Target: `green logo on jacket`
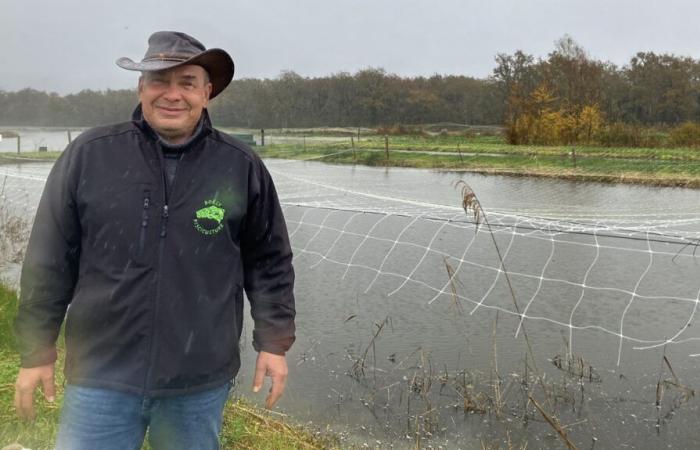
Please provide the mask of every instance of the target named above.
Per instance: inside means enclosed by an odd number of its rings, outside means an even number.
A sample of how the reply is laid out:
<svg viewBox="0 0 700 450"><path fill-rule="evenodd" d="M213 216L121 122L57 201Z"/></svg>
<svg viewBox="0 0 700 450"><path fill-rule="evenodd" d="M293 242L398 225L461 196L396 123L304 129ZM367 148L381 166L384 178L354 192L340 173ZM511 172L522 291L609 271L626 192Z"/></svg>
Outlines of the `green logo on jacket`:
<svg viewBox="0 0 700 450"><path fill-rule="evenodd" d="M213 235L219 233L224 227L223 222L225 211L220 202L215 199L204 201L204 207L196 211L196 216L193 222L196 230L205 235Z"/></svg>

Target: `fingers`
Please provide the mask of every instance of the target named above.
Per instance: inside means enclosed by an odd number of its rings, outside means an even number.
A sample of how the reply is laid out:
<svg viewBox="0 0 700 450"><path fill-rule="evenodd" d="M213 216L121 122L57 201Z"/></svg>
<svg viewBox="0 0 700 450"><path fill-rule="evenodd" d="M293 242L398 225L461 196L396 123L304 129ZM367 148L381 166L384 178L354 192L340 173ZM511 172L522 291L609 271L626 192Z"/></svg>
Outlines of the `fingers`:
<svg viewBox="0 0 700 450"><path fill-rule="evenodd" d="M272 386L268 395L266 399L266 403L265 405L266 409L272 409L282 395L284 391L286 384L286 380L287 376L285 371L285 373L279 373L272 377Z"/></svg>
<svg viewBox="0 0 700 450"><path fill-rule="evenodd" d="M265 407L269 409L273 408L283 393L285 388L288 370L285 356L265 352L261 351L258 355L253 385L253 391L257 393L261 389L265 376L269 375L272 381L272 385L265 402Z"/></svg>
<svg viewBox="0 0 700 450"><path fill-rule="evenodd" d="M52 369L51 371L46 373L42 374L42 380L41 378L42 383L43 391L44 396L47 401L53 403L55 399L56 391L55 383L54 378L54 373Z"/></svg>
<svg viewBox="0 0 700 450"><path fill-rule="evenodd" d="M24 419L33 419L37 416L34 407L34 392L41 383L46 398L50 403L55 400L54 363L45 365L33 368L20 368L15 385L15 394L14 403L18 416Z"/></svg>
<svg viewBox="0 0 700 450"><path fill-rule="evenodd" d="M256 363L256 367L253 382L253 392L257 393L261 389L267 369L265 362L261 358L259 354Z"/></svg>
<svg viewBox="0 0 700 450"><path fill-rule="evenodd" d="M14 403L17 413L20 418L33 420L36 415L33 404L33 394L35 386L23 385L18 383L15 387L15 398Z"/></svg>

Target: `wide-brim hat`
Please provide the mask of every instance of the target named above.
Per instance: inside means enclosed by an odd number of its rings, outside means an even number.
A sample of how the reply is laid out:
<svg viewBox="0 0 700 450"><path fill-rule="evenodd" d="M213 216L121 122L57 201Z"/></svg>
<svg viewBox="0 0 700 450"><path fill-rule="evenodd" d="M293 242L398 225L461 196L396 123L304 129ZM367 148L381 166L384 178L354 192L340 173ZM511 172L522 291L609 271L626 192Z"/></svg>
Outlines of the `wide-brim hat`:
<svg viewBox="0 0 700 450"><path fill-rule="evenodd" d="M213 88L209 98L214 98L227 87L233 77L234 71L234 62L227 52L218 48L206 49L204 45L196 39L182 32L160 31L151 35L148 41L149 46L141 62L136 62L124 56L115 61L118 66L127 70L146 72L153 71L159 71L179 66L191 64L202 66L208 73Z"/></svg>

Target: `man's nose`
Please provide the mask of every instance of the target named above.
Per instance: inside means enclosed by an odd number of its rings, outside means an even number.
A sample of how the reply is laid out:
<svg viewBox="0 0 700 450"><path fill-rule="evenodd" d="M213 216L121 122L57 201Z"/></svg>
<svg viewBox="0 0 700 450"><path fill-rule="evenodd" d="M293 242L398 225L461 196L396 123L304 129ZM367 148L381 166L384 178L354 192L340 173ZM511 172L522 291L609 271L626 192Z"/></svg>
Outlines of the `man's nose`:
<svg viewBox="0 0 700 450"><path fill-rule="evenodd" d="M179 87L177 82L172 82L168 83L164 94L164 98L169 101L177 101L181 99L181 95Z"/></svg>

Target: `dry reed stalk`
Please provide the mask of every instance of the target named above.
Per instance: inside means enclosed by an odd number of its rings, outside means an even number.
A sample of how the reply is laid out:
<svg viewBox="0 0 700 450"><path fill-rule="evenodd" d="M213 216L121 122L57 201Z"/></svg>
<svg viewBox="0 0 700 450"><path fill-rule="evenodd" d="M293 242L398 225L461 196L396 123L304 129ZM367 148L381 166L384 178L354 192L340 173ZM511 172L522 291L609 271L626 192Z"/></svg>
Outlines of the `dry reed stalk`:
<svg viewBox="0 0 700 450"><path fill-rule="evenodd" d="M698 240L693 241L695 242L689 242L687 243L680 249L678 251L670 261L675 262L676 258L687 248L691 246L693 247L693 251L692 254L694 258L696 256L696 252L698 248L700 245L700 239Z"/></svg>
<svg viewBox="0 0 700 450"><path fill-rule="evenodd" d="M569 450L577 450L577 448L569 438L563 428L559 424L555 417L550 417L531 395L527 394L529 399L540 413L545 420L559 435Z"/></svg>
<svg viewBox="0 0 700 450"><path fill-rule="evenodd" d="M462 316L463 310L457 291L457 287L455 281L456 272L445 256L444 262L448 276L451 293L452 303L458 314Z"/></svg>
<svg viewBox="0 0 700 450"><path fill-rule="evenodd" d="M665 352L666 350L666 345L663 348L663 354L658 377L656 391L656 400L655 404L658 410L660 409L662 398L663 400L664 386L662 382L664 368L664 360L666 360Z"/></svg>
<svg viewBox="0 0 700 450"><path fill-rule="evenodd" d="M552 366L553 365L567 375L578 378L582 381L585 377L590 382L601 382L602 379L592 366L581 356L576 357L576 356L572 354L565 358L558 354L551 359Z"/></svg>
<svg viewBox="0 0 700 450"><path fill-rule="evenodd" d="M665 353L665 346L657 383L655 405L657 409L657 432L659 432L662 421L673 417L674 411L679 408L688 401L695 396L695 390L681 383ZM681 391L681 394L673 399L670 409L662 418L661 411L663 399L667 387L675 388ZM663 379L664 366L667 367L673 379Z"/></svg>
<svg viewBox="0 0 700 450"><path fill-rule="evenodd" d="M492 329L492 351L493 357L492 361L493 365L493 372L495 376L495 380L493 380L493 384L495 400L496 412L496 417L500 418L502 406L500 386L501 384L501 378L498 369L497 343L496 338L496 332L499 312L497 310Z"/></svg>
<svg viewBox="0 0 700 450"><path fill-rule="evenodd" d="M488 412L487 406L490 402L488 396L483 393L477 393L476 395L472 395L473 388L467 380L467 375L466 371L461 371L461 377L457 376L455 378L455 385L454 389L457 394L462 400L462 408L465 413L469 412L471 413L484 414Z"/></svg>
<svg viewBox="0 0 700 450"><path fill-rule="evenodd" d="M475 224L478 229L482 219L487 228L498 257L500 268L505 277L511 298L518 316L523 317L519 307L512 283L501 252L492 229L485 212L472 188L464 180L460 180L454 184L461 189L462 199L462 207L467 215L472 215ZM524 323L521 326L529 357L530 357L536 376L545 396L545 399L551 408L552 403L550 399L540 371L537 366L536 360L531 342L526 331Z"/></svg>
<svg viewBox="0 0 700 450"><path fill-rule="evenodd" d="M415 424L415 430L416 440L414 449L417 450L421 450L421 435L419 423L418 419L419 415L416 415Z"/></svg>
<svg viewBox="0 0 700 450"><path fill-rule="evenodd" d="M373 350L374 357L375 377L376 375L376 353L375 342L381 332L384 328L389 322L389 317L387 316L380 324L374 323L377 328L372 338L366 347L363 353L362 357L356 360L353 365L353 374L356 379L359 379L360 377L365 375L365 364L368 353L371 347Z"/></svg>

